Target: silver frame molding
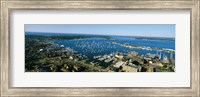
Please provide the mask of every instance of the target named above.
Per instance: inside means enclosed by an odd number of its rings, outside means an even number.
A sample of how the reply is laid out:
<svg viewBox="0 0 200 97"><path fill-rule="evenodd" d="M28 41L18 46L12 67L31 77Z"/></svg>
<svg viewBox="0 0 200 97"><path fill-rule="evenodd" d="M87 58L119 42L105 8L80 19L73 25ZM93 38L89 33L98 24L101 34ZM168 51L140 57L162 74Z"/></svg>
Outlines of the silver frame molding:
<svg viewBox="0 0 200 97"><path fill-rule="evenodd" d="M0 88L1 86L0 96L4 97L17 96L21 97L22 96L52 96L121 96L137 96L135 97L142 96L167 96L171 97L178 96L183 96L200 97L200 77L199 73L200 67L200 56L199 58L200 52L199 31L200 23L199 19L200 19L199 13L200 11L199 0L106 0L64 0L6 0L0 0L1 4L0 6L1 10L0 15L0 20L1 26L0 31L0 56L1 60L0 69ZM167 88L163 87L157 88L124 88L126 87L113 88L109 87L105 88L75 88L14 88L9 86L9 72L13 72L9 70L10 62L10 31L9 33L10 27L10 20L9 16L10 16L12 10L70 10L68 9L79 10L88 10L86 9L97 10L103 9L110 10L114 10L118 9L125 10L139 10L143 9L148 10L182 10L186 9L190 10L191 18L191 33L190 31L191 37L191 52L190 50L191 56L191 87L187 88L183 87L184 88Z"/></svg>

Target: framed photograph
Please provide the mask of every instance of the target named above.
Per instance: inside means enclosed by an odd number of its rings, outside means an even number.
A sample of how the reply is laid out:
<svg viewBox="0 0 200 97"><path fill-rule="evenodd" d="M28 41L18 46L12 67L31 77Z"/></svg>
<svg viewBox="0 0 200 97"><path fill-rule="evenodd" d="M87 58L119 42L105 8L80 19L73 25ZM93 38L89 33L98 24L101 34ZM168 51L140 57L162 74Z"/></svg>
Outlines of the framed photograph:
<svg viewBox="0 0 200 97"><path fill-rule="evenodd" d="M93 96L182 96L191 96L200 97L199 64L199 48L200 44L199 39L199 8L199 0L190 0L192 1L178 0L171 1L165 0L124 0L126 1L112 0L105 1L99 0L86 0L82 1L76 0L50 0L46 1L30 0L15 0L13 1L1 0L1 45L1 75L1 91L0 93L2 97L15 96Z"/></svg>

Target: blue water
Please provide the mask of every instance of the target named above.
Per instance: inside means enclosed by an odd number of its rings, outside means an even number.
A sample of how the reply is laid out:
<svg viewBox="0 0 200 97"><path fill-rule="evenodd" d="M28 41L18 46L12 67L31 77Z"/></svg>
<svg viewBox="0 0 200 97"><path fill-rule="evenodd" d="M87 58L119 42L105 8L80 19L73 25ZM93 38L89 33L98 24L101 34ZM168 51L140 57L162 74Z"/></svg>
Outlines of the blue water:
<svg viewBox="0 0 200 97"><path fill-rule="evenodd" d="M102 55L107 54L109 54L117 51L125 53L132 51L135 51L139 53L140 54L145 54L149 53L154 54L162 54L162 58L165 54L165 56L169 57L169 53L167 52L158 52L154 50L145 50L133 48L129 48L122 46L117 45L115 44L111 44L112 42L127 43L142 46L156 47L160 48L164 48L175 49L175 46L173 46L174 41L169 41L151 40L145 40L129 39L129 40L122 38L122 39L118 37L118 39L116 40L97 39L92 38L76 40L56 40L54 41L56 44L63 45L67 47L69 47L73 49L79 53L83 55L85 55L92 58L94 56ZM174 53L174 57L175 59L175 55Z"/></svg>
<svg viewBox="0 0 200 97"><path fill-rule="evenodd" d="M144 54L150 53L153 54L158 54L162 53L161 58L162 60L163 56L167 56L169 59L170 54L168 52L160 52L153 50L146 50L133 48L129 48L114 44L110 44L113 42L122 43L127 43L140 46L145 46L161 48L175 49L175 41L169 40L152 40L136 39L132 37L118 36L110 36L116 40L110 40L99 38L89 38L83 39L65 40L56 40L53 42L60 45L64 45L65 47L69 47L73 49L79 53L79 54L87 56L89 59L93 59L93 56L103 55L113 53L117 51L125 53L132 51L134 51L138 52L139 55ZM80 35L80 34L65 34L45 33L37 33L37 35L45 35L49 36L56 35ZM175 59L175 54L173 54L173 58ZM29 35L33 35L32 33L29 33ZM81 35L85 35L86 34L82 34ZM36 33L33 34L35 35Z"/></svg>

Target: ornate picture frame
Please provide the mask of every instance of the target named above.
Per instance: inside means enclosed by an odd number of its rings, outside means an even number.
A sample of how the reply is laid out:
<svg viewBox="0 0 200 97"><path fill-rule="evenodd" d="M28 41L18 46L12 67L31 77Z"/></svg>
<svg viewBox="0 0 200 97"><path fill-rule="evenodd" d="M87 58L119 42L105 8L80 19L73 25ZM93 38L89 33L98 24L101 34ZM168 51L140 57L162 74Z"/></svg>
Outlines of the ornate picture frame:
<svg viewBox="0 0 200 97"><path fill-rule="evenodd" d="M200 42L199 41L199 23L200 15L199 17L200 7L199 5L200 1L198 0L140 0L142 1L136 0L110 0L106 1L102 0L85 0L81 1L77 0L41 0L43 1L37 0L1 0L1 35L0 33L1 41L1 70L1 75L0 73L1 79L1 91L0 93L2 97L15 96L45 96L138 96L180 96L185 96L200 97L200 89L199 70L200 68L199 63L200 59L199 54L200 54L199 49ZM176 88L154 87L144 88L134 87L130 88L126 87L119 87L115 88L113 87L109 87L89 88L85 87L55 88L46 88L48 87L40 88L33 88L29 87L25 88L10 87L9 83L10 79L10 65L10 32L10 15L12 10L70 10L68 9L89 10L87 9L96 10L102 9L107 10L114 10L118 9L123 10L139 10L143 9L148 10L166 10L164 9L173 10L182 10L186 9L190 10L191 21L191 47L190 51L191 55L191 71L191 86L188 88L184 87L180 88Z"/></svg>

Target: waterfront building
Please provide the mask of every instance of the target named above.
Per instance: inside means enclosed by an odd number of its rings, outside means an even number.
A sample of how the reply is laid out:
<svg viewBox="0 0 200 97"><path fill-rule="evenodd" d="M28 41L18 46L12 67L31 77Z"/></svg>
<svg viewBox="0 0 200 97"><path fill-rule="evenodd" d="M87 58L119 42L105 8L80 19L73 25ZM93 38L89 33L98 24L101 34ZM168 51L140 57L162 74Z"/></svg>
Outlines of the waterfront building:
<svg viewBox="0 0 200 97"><path fill-rule="evenodd" d="M165 55L162 62L165 63L169 63L169 61L167 57Z"/></svg>
<svg viewBox="0 0 200 97"><path fill-rule="evenodd" d="M73 60L73 57L71 56L68 58L71 60Z"/></svg>
<svg viewBox="0 0 200 97"><path fill-rule="evenodd" d="M126 56L130 57L134 57L138 55L138 52L133 51L133 52L128 53L128 55Z"/></svg>
<svg viewBox="0 0 200 97"><path fill-rule="evenodd" d="M65 46L63 45L59 46L63 48Z"/></svg>
<svg viewBox="0 0 200 97"><path fill-rule="evenodd" d="M125 63L126 62L120 61L118 62L113 66L118 68L119 68L119 67Z"/></svg>
<svg viewBox="0 0 200 97"><path fill-rule="evenodd" d="M44 49L39 49L39 52L42 52L43 50Z"/></svg>
<svg viewBox="0 0 200 97"><path fill-rule="evenodd" d="M111 68L114 72L115 71L126 62L120 61L118 61L118 62L114 64Z"/></svg>
<svg viewBox="0 0 200 97"><path fill-rule="evenodd" d="M120 60L124 59L123 58L123 55L115 55L116 58Z"/></svg>
<svg viewBox="0 0 200 97"><path fill-rule="evenodd" d="M156 66L163 67L163 64L161 63L154 63L151 65Z"/></svg>

